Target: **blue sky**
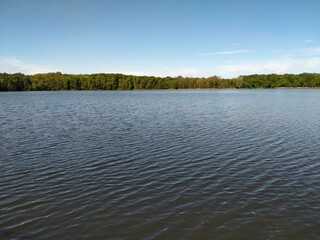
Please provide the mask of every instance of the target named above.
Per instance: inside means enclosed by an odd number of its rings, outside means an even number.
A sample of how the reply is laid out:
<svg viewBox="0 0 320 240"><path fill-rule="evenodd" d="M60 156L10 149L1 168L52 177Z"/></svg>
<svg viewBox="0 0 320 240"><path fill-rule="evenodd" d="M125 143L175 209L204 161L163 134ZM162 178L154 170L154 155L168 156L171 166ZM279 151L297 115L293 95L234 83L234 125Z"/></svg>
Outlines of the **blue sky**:
<svg viewBox="0 0 320 240"><path fill-rule="evenodd" d="M66 73L77 73L116 72L139 75L174 76L210 76L233 77L244 74L261 73L285 73L320 72L320 0L167 0L17 0L0 0L0 72L21 72L29 74L41 72L60 71Z"/></svg>

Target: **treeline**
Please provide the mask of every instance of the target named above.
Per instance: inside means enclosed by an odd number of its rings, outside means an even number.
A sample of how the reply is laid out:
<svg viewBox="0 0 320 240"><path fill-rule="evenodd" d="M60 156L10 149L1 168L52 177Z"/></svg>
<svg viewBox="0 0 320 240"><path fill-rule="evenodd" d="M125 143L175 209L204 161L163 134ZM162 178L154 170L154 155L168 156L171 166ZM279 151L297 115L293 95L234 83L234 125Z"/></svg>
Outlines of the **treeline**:
<svg viewBox="0 0 320 240"><path fill-rule="evenodd" d="M55 73L50 73L30 75L19 73L10 74L6 73L0 73L0 91L23 91L46 90L124 90L147 89L186 89L209 88L214 88L218 89L225 88L266 88L289 87L320 87L320 73L286 74L281 75L273 74L260 74L250 75L229 79L223 79L217 76L205 78L173 77L138 76L118 74L104 74L106 73L77 75L71 74L64 74L57 72Z"/></svg>

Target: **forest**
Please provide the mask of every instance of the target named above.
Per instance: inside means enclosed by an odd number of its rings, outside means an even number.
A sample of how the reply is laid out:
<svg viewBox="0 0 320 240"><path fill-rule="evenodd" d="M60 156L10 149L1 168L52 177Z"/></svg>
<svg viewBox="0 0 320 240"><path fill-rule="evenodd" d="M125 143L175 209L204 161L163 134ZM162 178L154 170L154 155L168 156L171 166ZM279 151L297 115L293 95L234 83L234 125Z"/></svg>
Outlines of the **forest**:
<svg viewBox="0 0 320 240"><path fill-rule="evenodd" d="M320 88L320 73L284 74L259 74L240 76L236 78L226 79L215 76L205 78L177 77L132 76L132 75L99 73L95 74L63 74L59 72L49 73L29 75L18 73L8 74L10 73L0 73L0 91L20 91L65 90L115 90L172 89L213 89L236 88L268 88L291 87L307 87Z"/></svg>

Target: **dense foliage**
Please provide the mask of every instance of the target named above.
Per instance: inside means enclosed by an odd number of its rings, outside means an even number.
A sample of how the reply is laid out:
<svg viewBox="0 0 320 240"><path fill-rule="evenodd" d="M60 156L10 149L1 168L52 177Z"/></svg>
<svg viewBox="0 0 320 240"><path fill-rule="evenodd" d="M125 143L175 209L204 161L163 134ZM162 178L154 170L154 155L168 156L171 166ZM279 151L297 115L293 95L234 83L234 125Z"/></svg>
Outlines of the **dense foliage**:
<svg viewBox="0 0 320 240"><path fill-rule="evenodd" d="M230 79L222 79L216 76L206 78L172 77L137 76L118 74L103 74L105 73L79 75L67 74L58 73L52 73L29 75L18 73L11 74L5 73L0 73L0 91L17 91L40 90L123 90L146 89L185 89L208 88L265 88L288 87L320 87L320 74L316 73L288 74L279 75L275 74L270 74L266 75L260 74L251 75Z"/></svg>

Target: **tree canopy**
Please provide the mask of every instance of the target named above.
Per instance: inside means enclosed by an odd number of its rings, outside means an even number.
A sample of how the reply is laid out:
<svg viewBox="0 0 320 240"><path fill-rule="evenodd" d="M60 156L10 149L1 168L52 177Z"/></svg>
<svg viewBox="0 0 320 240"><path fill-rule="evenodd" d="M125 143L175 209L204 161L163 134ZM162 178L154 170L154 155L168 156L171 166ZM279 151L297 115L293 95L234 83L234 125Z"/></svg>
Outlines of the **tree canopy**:
<svg viewBox="0 0 320 240"><path fill-rule="evenodd" d="M257 74L244 76L240 76L236 78L228 79L223 79L217 76L207 77L208 78L174 77L135 76L132 75L99 73L95 74L63 74L59 72L51 73L28 75L17 73L10 74L6 73L0 73L0 91L26 91L35 90L39 91L44 90L126 90L159 89L195 89L200 88L211 89L234 88L267 88L290 87L320 87L320 73L286 74Z"/></svg>

